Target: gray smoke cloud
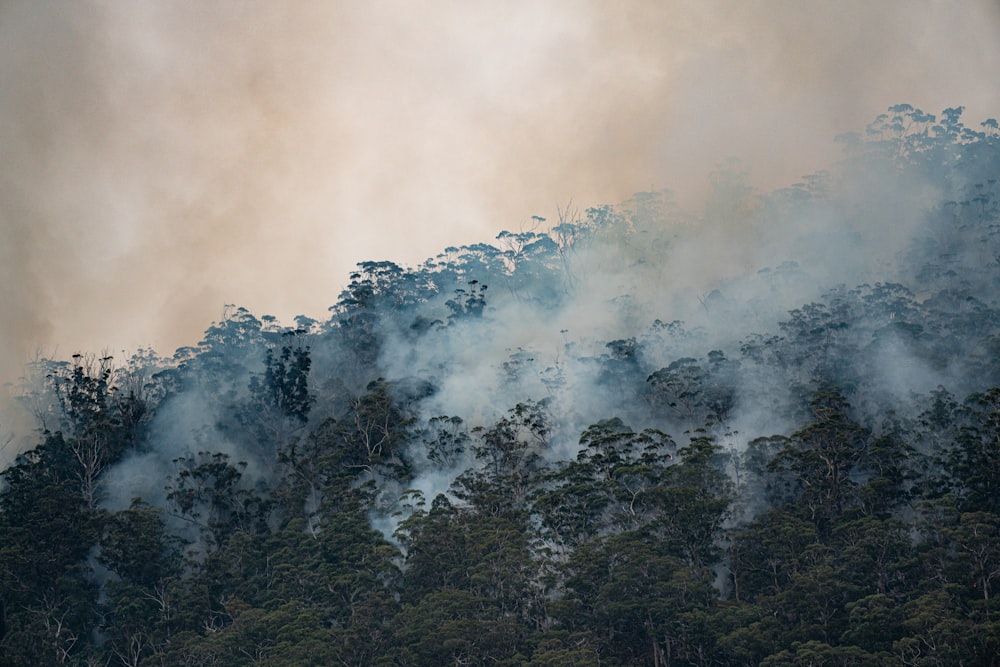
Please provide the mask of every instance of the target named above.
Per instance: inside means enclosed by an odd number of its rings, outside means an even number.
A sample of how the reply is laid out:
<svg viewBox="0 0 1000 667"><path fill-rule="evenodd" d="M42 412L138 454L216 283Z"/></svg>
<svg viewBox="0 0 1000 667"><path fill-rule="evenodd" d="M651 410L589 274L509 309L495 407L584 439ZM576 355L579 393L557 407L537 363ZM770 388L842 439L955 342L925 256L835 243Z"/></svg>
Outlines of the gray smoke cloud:
<svg viewBox="0 0 1000 667"><path fill-rule="evenodd" d="M11 0L0 6L0 377L12 380L35 351L65 357L78 350L128 350L148 344L165 353L190 342L231 302L287 320L299 313L322 317L356 261L385 258L412 265L448 246L491 239L500 230L525 224L532 214L554 218L555 205L572 200L580 207L623 200L635 191L667 186L684 206L700 207L714 166L732 155L744 161L752 184L767 189L789 183L836 157L835 134L860 128L890 103L907 102L932 111L963 103L970 118L985 118L1000 108L1000 90L989 84L1000 69L1000 7L989 0L951 2L721 2L370 2L82 2Z"/></svg>

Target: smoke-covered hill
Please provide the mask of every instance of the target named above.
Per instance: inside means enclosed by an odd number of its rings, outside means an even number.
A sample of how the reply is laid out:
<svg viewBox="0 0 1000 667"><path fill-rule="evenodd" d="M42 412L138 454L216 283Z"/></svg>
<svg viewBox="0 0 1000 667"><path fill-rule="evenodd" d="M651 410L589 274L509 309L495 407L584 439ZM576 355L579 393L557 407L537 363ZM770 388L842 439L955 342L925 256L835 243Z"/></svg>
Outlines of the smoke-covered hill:
<svg viewBox="0 0 1000 667"><path fill-rule="evenodd" d="M558 218L500 234L493 244L453 247L413 269L382 261L362 262L324 321L301 316L291 326L232 305L198 345L165 358L147 350L126 361L88 356L37 362L23 400L38 421L37 440L4 473L0 504L0 664L703 664L996 664L1000 648L993 593L1000 573L1000 206L1000 132L994 119L966 127L958 107L935 115L897 104L859 134L840 137L844 159L780 191L754 193L737 162L718 167L703 211L683 210L668 191L640 192L624 203L579 210L568 202Z"/></svg>

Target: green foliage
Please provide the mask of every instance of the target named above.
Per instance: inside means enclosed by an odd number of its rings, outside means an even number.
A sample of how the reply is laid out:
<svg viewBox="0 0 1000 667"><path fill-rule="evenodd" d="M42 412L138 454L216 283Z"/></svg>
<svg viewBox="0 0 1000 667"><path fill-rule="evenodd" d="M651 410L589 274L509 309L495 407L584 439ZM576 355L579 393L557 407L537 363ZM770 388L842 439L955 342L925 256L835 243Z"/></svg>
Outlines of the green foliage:
<svg viewBox="0 0 1000 667"><path fill-rule="evenodd" d="M178 471L166 488L168 501L176 514L199 528L205 538L215 545L221 545L234 531L259 532L267 530L267 519L273 503L262 494L242 483L246 462L239 462L235 465L229 463L229 455L222 453L197 452L197 454L175 459Z"/></svg>
<svg viewBox="0 0 1000 667"><path fill-rule="evenodd" d="M1000 513L1000 388L994 388L983 394L977 394L970 397L966 404L962 420L963 424L950 455L952 459L949 466L956 483L955 493L961 498L961 507L971 510L984 510L996 514Z"/></svg>
<svg viewBox="0 0 1000 667"><path fill-rule="evenodd" d="M549 427L544 403L527 402L518 404L491 427L477 427L473 429L474 441L472 448L480 467L465 472L456 479L452 490L455 495L483 512L496 515L512 510L523 509L532 486L541 474L543 453L548 445Z"/></svg>
<svg viewBox="0 0 1000 667"><path fill-rule="evenodd" d="M287 418L303 423L307 421L312 404L314 400L309 391L308 382L311 361L308 347L293 347L285 345L276 359L271 349L266 352L265 371L262 377L256 376L251 378L250 392L257 405L272 420Z"/></svg>
<svg viewBox="0 0 1000 667"><path fill-rule="evenodd" d="M857 503L856 486L853 474L863 455L867 436L862 427L853 422L849 414L850 408L840 391L827 387L821 387L809 405L814 419L804 428L793 434L788 444L770 463L771 470L792 472L796 485L790 502L806 518L816 523L822 532L827 530Z"/></svg>
<svg viewBox="0 0 1000 667"><path fill-rule="evenodd" d="M230 305L198 345L163 361L147 350L116 369L110 357L36 362L37 379L22 399L38 420L37 442L0 473L0 665L470 665L555 667L569 665L998 665L1000 554L1000 204L996 120L965 128L960 106L936 116L898 104L846 144L845 165L770 196L757 195L736 162L710 175L711 197L702 216L683 215L665 191L639 193L620 205L561 211L558 226L500 233L496 243L450 248L415 270L384 261L360 263L325 323L299 316L294 329ZM723 278L705 294L676 294L702 311L692 326L670 318L675 304L627 287L678 281L678 260L710 262L735 221L767 236L766 219L806 227L833 216L851 220L833 246L863 253L878 211L907 203L838 196L890 182L917 182L944 198L927 204L920 220L889 221L920 230L885 261L900 264L876 282L819 289L811 258L782 259L748 277L768 293L745 300L746 286ZM592 319L578 300L584 287L599 293L608 340L562 330L563 344L509 339L502 332ZM151 469L158 480L133 501L124 486ZM468 367L476 354L496 354L489 374ZM919 374L948 385L930 391L909 380ZM764 329L730 333L734 315ZM698 245L684 227L708 230L712 243ZM798 238L779 244L795 253Z"/></svg>

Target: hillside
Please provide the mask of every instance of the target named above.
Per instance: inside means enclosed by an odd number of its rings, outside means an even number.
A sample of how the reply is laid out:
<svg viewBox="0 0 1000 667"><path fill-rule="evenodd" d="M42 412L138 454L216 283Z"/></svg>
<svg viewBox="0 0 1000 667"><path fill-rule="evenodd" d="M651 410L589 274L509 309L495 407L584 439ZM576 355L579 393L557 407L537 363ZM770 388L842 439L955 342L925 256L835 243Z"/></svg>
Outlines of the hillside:
<svg viewBox="0 0 1000 667"><path fill-rule="evenodd" d="M232 305L199 344L165 357L147 349L126 360L87 354L37 361L21 399L38 421L36 440L2 475L0 486L0 665L883 665L1000 664L1000 362L1000 129L993 118L967 127L959 107L933 115L901 103L856 134L839 137L844 158L782 190L755 193L737 162L718 167L703 211L683 210L665 189L582 211L567 203L556 221L539 218L486 244L448 248L416 268L380 261L361 262L324 320L300 315L291 326Z"/></svg>

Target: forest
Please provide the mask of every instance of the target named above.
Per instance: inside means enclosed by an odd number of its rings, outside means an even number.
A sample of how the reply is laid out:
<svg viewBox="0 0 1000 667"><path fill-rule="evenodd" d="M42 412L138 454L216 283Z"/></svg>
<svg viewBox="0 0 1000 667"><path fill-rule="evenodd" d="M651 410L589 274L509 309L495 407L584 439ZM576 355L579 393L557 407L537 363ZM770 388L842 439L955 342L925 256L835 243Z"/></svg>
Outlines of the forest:
<svg viewBox="0 0 1000 667"><path fill-rule="evenodd" d="M1000 129L995 119L965 125L960 106L933 114L899 103L859 132L838 137L843 159L786 188L758 193L736 160L713 171L703 211L684 210L667 190L640 192L626 201L579 210L569 201L552 221L536 216L488 243L448 248L415 268L386 261L360 262L324 320L299 315L291 325L231 304L196 344L166 357L146 348L126 359L95 352L32 362L19 398L38 424L15 461L0 474L0 666L428 665L624 666L1000 665L1000 282Z"/></svg>

